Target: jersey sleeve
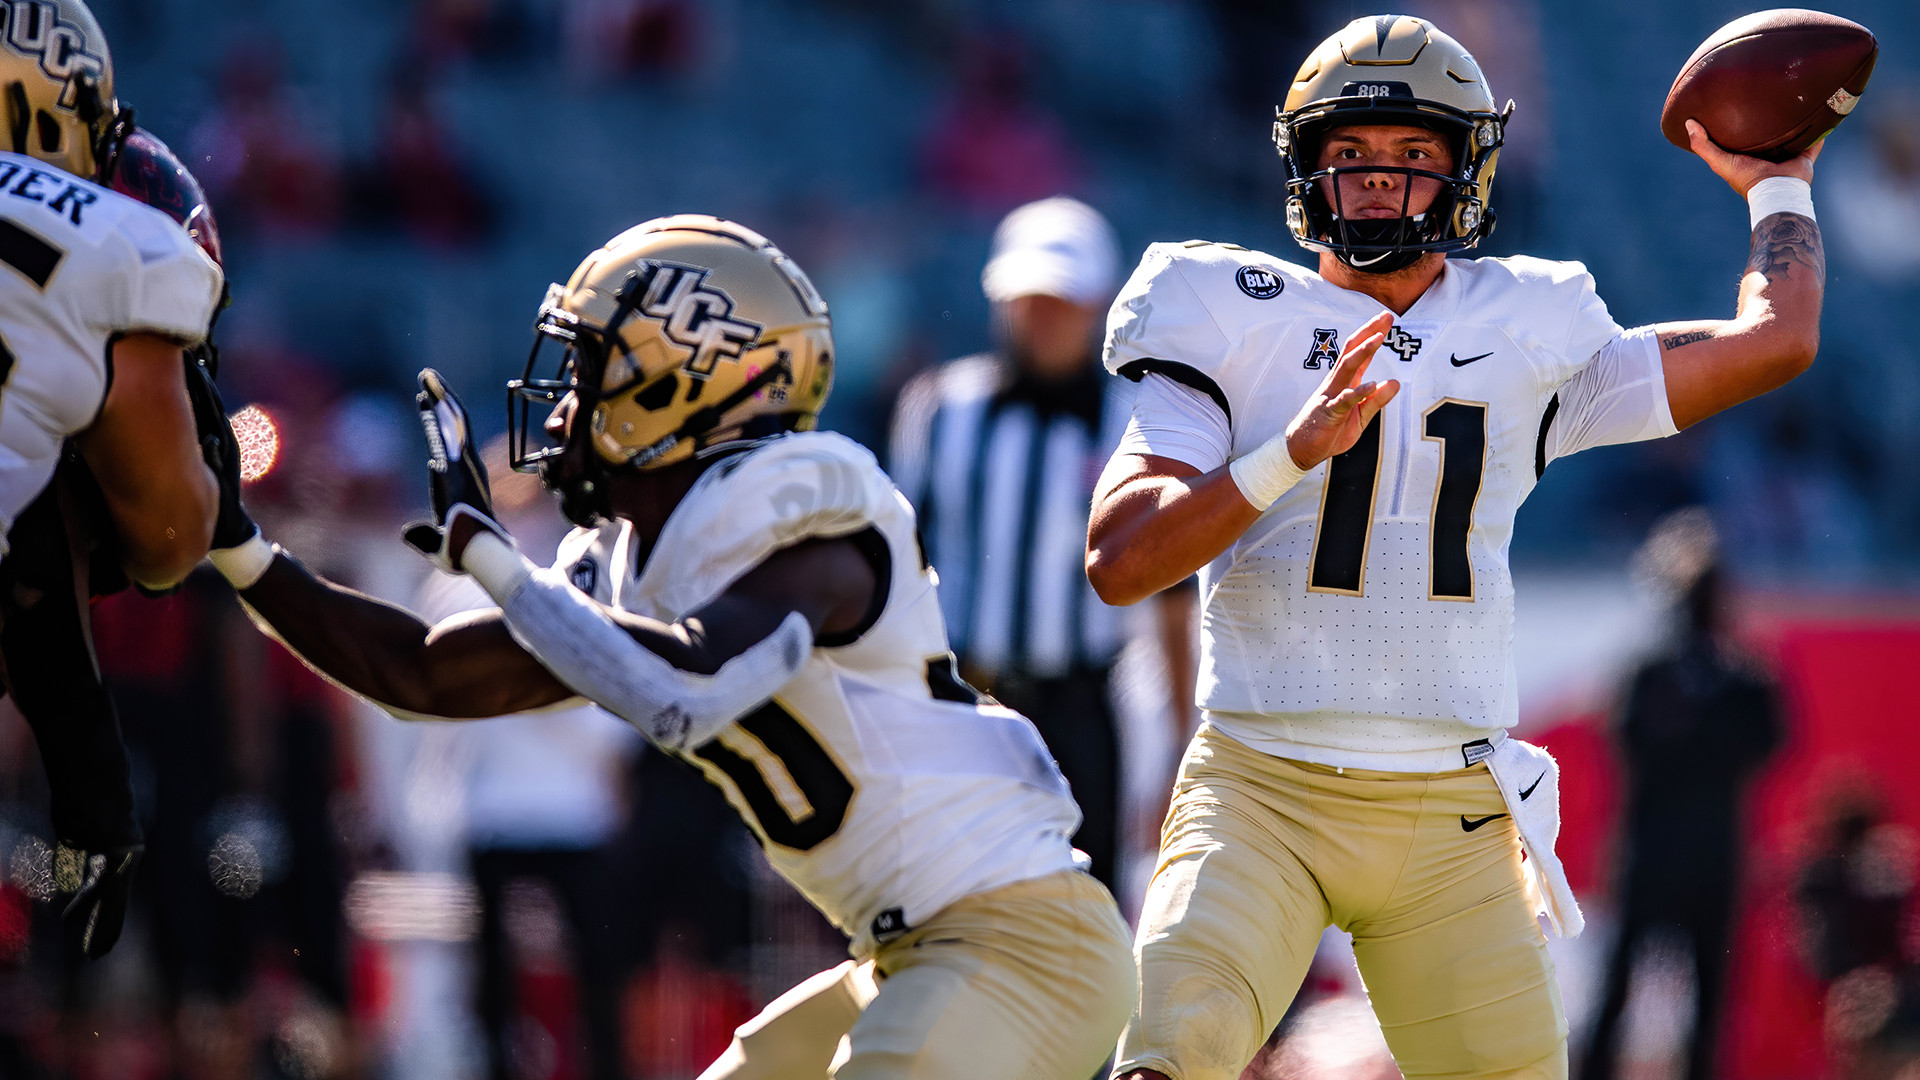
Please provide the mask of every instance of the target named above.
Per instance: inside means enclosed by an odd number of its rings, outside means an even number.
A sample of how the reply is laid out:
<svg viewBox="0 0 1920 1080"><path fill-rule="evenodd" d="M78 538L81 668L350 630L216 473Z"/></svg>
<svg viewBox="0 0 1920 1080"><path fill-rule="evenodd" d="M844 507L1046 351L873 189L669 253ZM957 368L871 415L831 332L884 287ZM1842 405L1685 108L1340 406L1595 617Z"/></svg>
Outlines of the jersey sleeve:
<svg viewBox="0 0 1920 1080"><path fill-rule="evenodd" d="M1216 400L1223 414L1231 414L1217 372L1229 352L1230 342L1187 277L1177 245L1156 244L1149 247L1140 264L1117 297L1109 313L1103 359L1109 372L1137 381L1153 372L1190 386Z"/></svg>
<svg viewBox="0 0 1920 1080"><path fill-rule="evenodd" d="M1537 471L1551 461L1592 447L1667 437L1678 432L1670 411L1657 334L1652 326L1619 333L1599 348L1584 368L1560 388L1550 404L1541 433Z"/></svg>
<svg viewBox="0 0 1920 1080"><path fill-rule="evenodd" d="M1208 394L1156 372L1142 377L1129 420L1115 453L1164 457L1188 464L1204 473L1225 465L1231 457L1231 431L1226 416Z"/></svg>
<svg viewBox="0 0 1920 1080"><path fill-rule="evenodd" d="M1596 289L1594 279L1581 263L1566 264L1574 272L1567 284L1575 293L1572 317L1562 355L1573 364L1578 365L1593 357L1623 333L1622 329L1613 318Z"/></svg>
<svg viewBox="0 0 1920 1080"><path fill-rule="evenodd" d="M678 551L653 553L673 560L660 599L665 609L685 613L706 602L775 552L806 539L848 537L873 525L883 501L901 498L872 455L857 443L829 432L784 436L713 467L680 505L673 528Z"/></svg>
<svg viewBox="0 0 1920 1080"><path fill-rule="evenodd" d="M204 340L223 291L223 271L196 245L181 227L159 212L140 206L119 221L119 232L127 250L127 273L123 304L112 330L119 333L151 333L190 346Z"/></svg>

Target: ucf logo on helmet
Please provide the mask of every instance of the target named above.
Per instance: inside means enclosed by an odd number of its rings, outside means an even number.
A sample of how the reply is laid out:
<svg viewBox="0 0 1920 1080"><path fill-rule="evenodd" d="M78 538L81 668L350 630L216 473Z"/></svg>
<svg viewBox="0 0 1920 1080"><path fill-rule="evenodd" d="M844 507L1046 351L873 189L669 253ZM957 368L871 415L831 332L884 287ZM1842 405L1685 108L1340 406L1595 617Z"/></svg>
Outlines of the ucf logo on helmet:
<svg viewBox="0 0 1920 1080"><path fill-rule="evenodd" d="M105 73L105 59L86 51L86 43L80 29L72 24L60 21L54 4L39 0L0 0L0 17L6 22L4 40L7 47L18 54L38 58L42 68L49 77L57 80L68 79L77 73L86 73L99 80ZM69 82L59 101L60 105L69 108L76 107L76 82Z"/></svg>
<svg viewBox="0 0 1920 1080"><path fill-rule="evenodd" d="M648 262L641 272L640 298L634 310L661 323L666 338L693 351L683 368L691 374L704 379L722 358L735 359L760 338L762 325L733 317L734 302L724 291L706 284L708 269L661 262Z"/></svg>

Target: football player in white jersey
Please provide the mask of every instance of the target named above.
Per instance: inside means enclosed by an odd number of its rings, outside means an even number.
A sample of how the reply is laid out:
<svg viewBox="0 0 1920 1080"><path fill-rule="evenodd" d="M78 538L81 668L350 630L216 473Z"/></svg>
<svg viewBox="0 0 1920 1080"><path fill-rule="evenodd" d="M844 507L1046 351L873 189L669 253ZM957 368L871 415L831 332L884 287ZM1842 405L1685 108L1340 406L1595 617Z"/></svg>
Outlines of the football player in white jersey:
<svg viewBox="0 0 1920 1080"><path fill-rule="evenodd" d="M135 581L155 588L183 578L207 551L214 519L217 487L201 456L180 353L205 338L222 291L222 271L168 215L93 182L130 129L130 118L114 99L110 56L98 24L80 0L4 0L6 31L0 38L0 97L12 150L0 150L0 419L0 533L45 488L70 437L103 490L125 568Z"/></svg>
<svg viewBox="0 0 1920 1080"><path fill-rule="evenodd" d="M1274 130L1287 173L1286 223L1297 242L1319 253L1318 274L1238 246L1197 242L1152 245L1111 311L1106 364L1141 384L1132 424L1096 492L1086 567L1103 599L1129 604L1199 571L1205 611L1198 695L1206 720L1184 758L1137 937L1143 992L1116 1061L1121 1077L1234 1078L1287 1010L1326 925L1348 929L1373 1005L1402 1073L1410 1077L1566 1076L1566 1023L1520 857L1560 931L1577 934L1581 916L1556 862L1557 774L1549 757L1504 733L1516 718L1508 546L1518 505L1553 459L1588 447L1665 436L1792 379L1813 361L1823 289L1823 255L1808 188L1817 149L1780 164L1725 153L1692 125L1693 150L1750 203L1755 232L1734 318L1623 329L1610 318L1583 266L1524 258L1448 260L1492 226L1492 177L1506 122L1473 58L1429 22L1388 15L1358 19L1318 47L1299 70Z"/></svg>
<svg viewBox="0 0 1920 1080"><path fill-rule="evenodd" d="M614 238L547 295L526 377L513 384L517 466L537 465L576 529L549 570L530 565L494 521L460 408L432 371L421 374L438 524L413 527L407 537L445 569L472 574L501 608L435 625L317 579L257 536L213 557L257 617L320 672L404 717L491 717L585 697L633 723L660 748L694 764L721 788L762 842L770 862L852 939L853 960L803 982L742 1028L708 1078L1023 1076L1083 1080L1106 1059L1134 1000L1128 929L1104 887L1078 868L1069 841L1080 814L1029 721L974 694L955 676L931 573L921 556L911 509L867 451L841 436L809 431L830 384L832 347L826 308L803 273L763 237L730 222L690 215L650 221ZM527 428L544 417L559 446L533 450ZM556 375L535 378L548 348Z"/></svg>
<svg viewBox="0 0 1920 1080"><path fill-rule="evenodd" d="M161 143L133 127L132 112L116 101L111 58L99 25L79 0L0 2L0 109L7 137L0 145L0 421L0 649L7 692L32 726L47 773L56 846L55 881L72 899L62 915L67 944L75 955L101 956L116 940L140 844L126 757L113 708L94 663L84 610L88 597L124 587L128 577L152 589L181 580L209 547L217 490L196 435L196 414L216 416L208 374L182 352L202 344L224 290L212 225L190 175Z"/></svg>

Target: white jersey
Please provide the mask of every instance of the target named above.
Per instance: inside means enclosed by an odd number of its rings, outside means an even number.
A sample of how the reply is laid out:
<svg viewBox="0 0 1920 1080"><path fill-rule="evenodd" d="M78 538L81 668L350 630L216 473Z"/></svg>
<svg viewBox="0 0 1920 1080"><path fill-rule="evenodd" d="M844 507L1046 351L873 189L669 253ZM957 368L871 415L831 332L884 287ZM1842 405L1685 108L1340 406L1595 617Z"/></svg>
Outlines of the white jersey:
<svg viewBox="0 0 1920 1080"><path fill-rule="evenodd" d="M97 417L112 377L109 352L113 339L125 334L150 333L192 345L204 338L221 293L222 272L177 223L160 211L27 156L0 153L0 370L0 538L50 480L66 439L86 429Z"/></svg>
<svg viewBox="0 0 1920 1080"><path fill-rule="evenodd" d="M1612 320L1581 264L1517 258L1448 261L1443 275L1390 330L1365 378L1399 380L1402 388L1351 450L1314 468L1200 574L1205 607L1198 699L1213 724L1270 753L1330 765L1432 772L1471 763L1518 715L1512 658L1513 592L1507 557L1516 511L1550 460L1585 447L1673 434L1656 341L1650 329L1625 332ZM1154 244L1112 308L1106 351L1108 370L1144 381L1119 453L1164 455L1210 472L1281 432L1320 383L1355 329L1382 310L1380 303L1271 256L1226 245Z"/></svg>
<svg viewBox="0 0 1920 1080"><path fill-rule="evenodd" d="M862 626L842 636L820 638L799 674L764 705L688 755L721 790L760 839L771 863L854 941L856 953L897 935L963 896L1070 868L1080 812L1033 726L1017 713L979 699L956 678L932 575L921 556L912 509L866 449L836 434L804 433L771 439L710 467L670 516L651 553L623 521L576 531L563 542L555 566L596 600L648 618L671 622L698 611L773 552L810 537L849 537L866 552L884 586Z"/></svg>

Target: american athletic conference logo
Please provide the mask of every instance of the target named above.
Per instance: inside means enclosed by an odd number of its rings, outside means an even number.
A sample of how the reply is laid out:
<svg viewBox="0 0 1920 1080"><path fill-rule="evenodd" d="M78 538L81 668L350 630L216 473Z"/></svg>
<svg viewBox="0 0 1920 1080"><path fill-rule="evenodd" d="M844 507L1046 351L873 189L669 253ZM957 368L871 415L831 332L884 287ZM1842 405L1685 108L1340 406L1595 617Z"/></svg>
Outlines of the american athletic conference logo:
<svg viewBox="0 0 1920 1080"><path fill-rule="evenodd" d="M1236 280L1239 287L1245 294L1255 299L1266 300L1279 296L1284 291L1284 281L1279 274L1265 268L1253 266L1243 266L1236 272Z"/></svg>
<svg viewBox="0 0 1920 1080"><path fill-rule="evenodd" d="M87 43L79 26L59 20L56 6L43 0L0 0L0 14L6 22L4 42L11 51L38 59L43 70L50 78L66 80L77 74L88 74L97 83L105 73L105 59L87 51ZM57 104L65 108L76 108L78 80L67 83Z"/></svg>
<svg viewBox="0 0 1920 1080"><path fill-rule="evenodd" d="M651 261L644 263L633 286L640 292L633 310L660 323L666 338L693 351L684 368L692 375L703 378L711 374L721 358L738 359L747 347L757 342L763 330L762 325L733 317L734 301L725 291L705 283L709 272L706 268Z"/></svg>

